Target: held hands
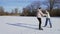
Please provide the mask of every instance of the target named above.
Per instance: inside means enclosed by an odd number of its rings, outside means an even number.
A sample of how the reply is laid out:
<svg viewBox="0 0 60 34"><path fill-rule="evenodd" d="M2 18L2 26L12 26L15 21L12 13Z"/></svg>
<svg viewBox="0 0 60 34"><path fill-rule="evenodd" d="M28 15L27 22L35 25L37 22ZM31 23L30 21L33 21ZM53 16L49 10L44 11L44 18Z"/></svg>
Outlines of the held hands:
<svg viewBox="0 0 60 34"><path fill-rule="evenodd" d="M48 15L46 14L42 15L46 17Z"/></svg>

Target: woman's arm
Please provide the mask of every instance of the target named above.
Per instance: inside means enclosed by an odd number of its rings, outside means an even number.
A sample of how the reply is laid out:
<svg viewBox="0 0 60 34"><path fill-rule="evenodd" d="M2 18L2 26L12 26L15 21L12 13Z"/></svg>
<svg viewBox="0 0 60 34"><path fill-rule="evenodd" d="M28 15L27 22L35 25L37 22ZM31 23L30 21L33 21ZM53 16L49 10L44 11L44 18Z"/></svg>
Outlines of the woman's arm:
<svg viewBox="0 0 60 34"><path fill-rule="evenodd" d="M44 14L41 10L40 13L42 16L46 16L46 14Z"/></svg>

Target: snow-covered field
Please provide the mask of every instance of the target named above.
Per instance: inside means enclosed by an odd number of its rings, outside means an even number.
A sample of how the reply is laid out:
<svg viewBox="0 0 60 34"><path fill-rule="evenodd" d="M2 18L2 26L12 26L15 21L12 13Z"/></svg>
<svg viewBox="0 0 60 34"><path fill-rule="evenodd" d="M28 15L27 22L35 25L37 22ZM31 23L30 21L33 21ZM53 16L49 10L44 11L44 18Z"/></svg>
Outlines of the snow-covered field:
<svg viewBox="0 0 60 34"><path fill-rule="evenodd" d="M0 34L60 34L60 17L51 17L52 26L54 27L50 28L49 27L49 22L47 26L48 27L41 27L44 29L42 30L38 30L38 25L39 23L36 17L29 17L17 16L0 16ZM42 26L44 25L45 21L45 17L43 17L42 20Z"/></svg>

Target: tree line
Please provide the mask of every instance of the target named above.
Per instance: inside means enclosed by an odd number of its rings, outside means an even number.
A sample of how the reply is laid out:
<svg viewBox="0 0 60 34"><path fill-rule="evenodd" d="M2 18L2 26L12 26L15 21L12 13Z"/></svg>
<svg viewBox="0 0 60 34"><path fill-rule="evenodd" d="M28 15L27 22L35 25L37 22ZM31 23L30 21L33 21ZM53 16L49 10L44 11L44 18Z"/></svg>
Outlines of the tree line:
<svg viewBox="0 0 60 34"><path fill-rule="evenodd" d="M18 16L21 14L19 12L18 14L18 9L16 8L13 10L12 8L11 13L4 10L4 9L1 5L0 7L0 16L6 16L4 15L8 16L6 15L10 16L8 15L15 16L13 15Z"/></svg>
<svg viewBox="0 0 60 34"><path fill-rule="evenodd" d="M36 16L37 12L37 10L41 5L42 4L47 6L47 8L43 9L43 11L44 13L44 10L48 10L50 14L50 15L55 17L56 16L60 16L60 0L47 0L46 2L42 2L42 3L39 1L35 1L33 2L29 5L24 8L23 9L22 15L25 16Z"/></svg>
<svg viewBox="0 0 60 34"><path fill-rule="evenodd" d="M36 16L37 14L37 10L40 6L42 8L43 12L46 10L48 10L50 14L50 15L55 17L56 16L60 16L60 0L47 0L46 2L36 1L35 1L28 5L24 8L22 9L22 13L18 13L18 9L16 7L13 11L13 8L11 11L13 12L10 13L5 11L3 7L1 5L0 8L0 13L1 17L3 15L13 15L26 16ZM46 6L47 6L47 7L43 9L41 6L42 4ZM44 6L43 5L43 7L44 7Z"/></svg>

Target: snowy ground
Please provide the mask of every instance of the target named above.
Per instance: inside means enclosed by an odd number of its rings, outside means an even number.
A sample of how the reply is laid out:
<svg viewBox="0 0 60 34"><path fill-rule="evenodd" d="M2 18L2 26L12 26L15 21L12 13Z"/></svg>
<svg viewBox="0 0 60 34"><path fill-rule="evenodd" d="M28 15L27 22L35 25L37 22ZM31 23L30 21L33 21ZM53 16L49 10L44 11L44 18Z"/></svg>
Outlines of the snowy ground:
<svg viewBox="0 0 60 34"><path fill-rule="evenodd" d="M0 16L0 34L60 34L60 18L58 17L51 17L51 21L53 26L52 28L49 28L49 23L47 27L41 27L45 30L38 30L38 23L39 25L37 18L35 17L29 17L17 16ZM45 18L43 16L42 21L42 26L43 26L45 22Z"/></svg>

